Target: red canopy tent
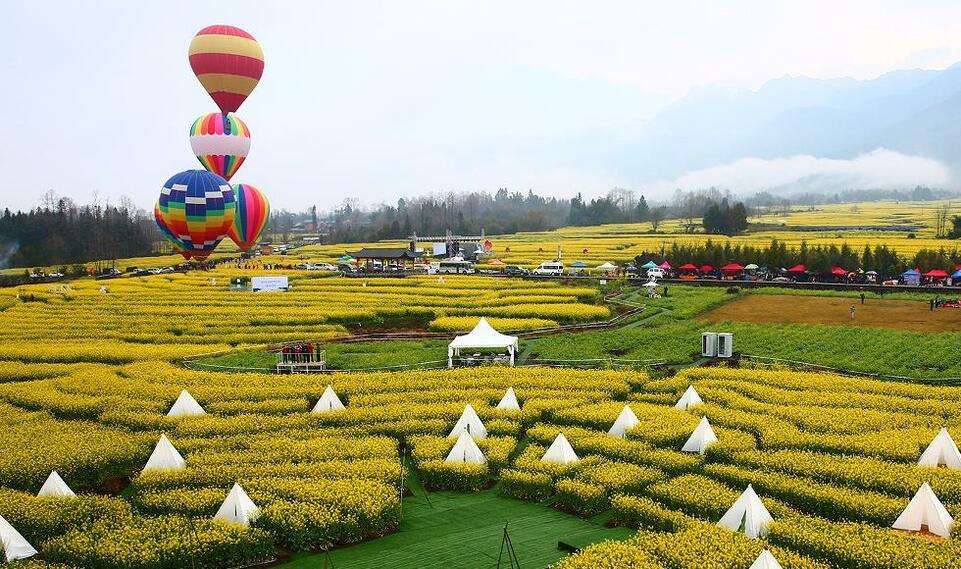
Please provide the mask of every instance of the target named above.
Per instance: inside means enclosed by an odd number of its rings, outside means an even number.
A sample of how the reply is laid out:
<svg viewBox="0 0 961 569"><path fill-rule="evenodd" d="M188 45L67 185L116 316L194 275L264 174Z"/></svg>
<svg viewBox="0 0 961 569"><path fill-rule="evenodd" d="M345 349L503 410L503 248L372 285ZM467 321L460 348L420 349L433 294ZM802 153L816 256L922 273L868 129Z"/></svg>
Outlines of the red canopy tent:
<svg viewBox="0 0 961 569"><path fill-rule="evenodd" d="M722 267L721 270L723 272L730 273L739 272L744 270L744 266L741 265L735 262L732 262Z"/></svg>
<svg viewBox="0 0 961 569"><path fill-rule="evenodd" d="M830 271L832 275L839 276L843 277L848 275L848 271L838 266L834 266Z"/></svg>
<svg viewBox="0 0 961 569"><path fill-rule="evenodd" d="M697 270L697 266L692 263L687 263L678 267L678 270L687 271L695 271Z"/></svg>
<svg viewBox="0 0 961 569"><path fill-rule="evenodd" d="M714 271L714 267L712 265L706 264L702 266L701 266L699 270L702 273L707 273L712 272Z"/></svg>
<svg viewBox="0 0 961 569"><path fill-rule="evenodd" d="M791 267L787 269L787 272L792 273L803 273L807 271L806 265L802 264L798 264L796 265Z"/></svg>
<svg viewBox="0 0 961 569"><path fill-rule="evenodd" d="M945 271L941 269L933 269L923 274L923 276L931 278L948 278L949 274Z"/></svg>

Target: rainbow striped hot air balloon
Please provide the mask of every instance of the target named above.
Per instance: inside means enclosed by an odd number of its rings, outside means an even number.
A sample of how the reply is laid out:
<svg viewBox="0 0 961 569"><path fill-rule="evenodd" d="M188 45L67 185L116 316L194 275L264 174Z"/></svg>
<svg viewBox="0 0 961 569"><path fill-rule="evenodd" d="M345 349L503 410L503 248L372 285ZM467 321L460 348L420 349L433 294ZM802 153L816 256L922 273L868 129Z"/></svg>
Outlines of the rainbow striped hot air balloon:
<svg viewBox="0 0 961 569"><path fill-rule="evenodd" d="M260 45L251 35L237 27L225 25L213 25L201 29L189 44L189 60L191 67L203 86L214 100L223 113L235 112L254 89L261 78L264 66L264 57Z"/></svg>
<svg viewBox="0 0 961 569"><path fill-rule="evenodd" d="M244 252L255 246L269 218L269 203L261 191L249 184L234 184L233 188L236 201L236 213L228 235Z"/></svg>
<svg viewBox="0 0 961 569"><path fill-rule="evenodd" d="M165 183L155 208L155 220L163 235L174 244L179 253L187 259L204 260L227 234L234 219L236 205L232 188L221 176L201 170L189 170L174 175Z"/></svg>
<svg viewBox="0 0 961 569"><path fill-rule="evenodd" d="M190 142L193 152L204 167L209 171L230 180L242 164L250 149L250 133L245 123L233 113L208 113L195 120L190 129Z"/></svg>

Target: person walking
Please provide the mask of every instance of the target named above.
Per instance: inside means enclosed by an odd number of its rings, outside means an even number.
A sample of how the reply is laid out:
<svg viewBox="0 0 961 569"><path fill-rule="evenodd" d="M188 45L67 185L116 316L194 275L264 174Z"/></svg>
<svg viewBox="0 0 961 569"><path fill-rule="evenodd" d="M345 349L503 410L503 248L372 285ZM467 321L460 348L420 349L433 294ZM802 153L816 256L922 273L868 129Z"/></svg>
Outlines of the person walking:
<svg viewBox="0 0 961 569"><path fill-rule="evenodd" d="M850 318L852 320L854 320L855 316L855 312L856 310L855 305L851 305L849 312Z"/></svg>
<svg viewBox="0 0 961 569"><path fill-rule="evenodd" d="M864 305L865 303L865 295L862 291L862 293L860 293L860 301L861 305Z"/></svg>

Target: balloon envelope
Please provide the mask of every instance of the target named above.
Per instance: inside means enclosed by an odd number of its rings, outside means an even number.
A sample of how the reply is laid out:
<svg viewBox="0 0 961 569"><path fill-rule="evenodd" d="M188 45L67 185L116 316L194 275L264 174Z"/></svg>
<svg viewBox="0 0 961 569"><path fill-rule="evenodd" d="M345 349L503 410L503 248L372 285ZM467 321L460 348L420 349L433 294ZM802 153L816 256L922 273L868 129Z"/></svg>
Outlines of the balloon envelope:
<svg viewBox="0 0 961 569"><path fill-rule="evenodd" d="M235 201L232 189L223 177L201 170L189 170L175 175L164 184L155 209L155 218L163 234L173 242L181 255L188 259L204 260L227 234L235 216Z"/></svg>
<svg viewBox="0 0 961 569"><path fill-rule="evenodd" d="M250 133L245 123L233 113L208 113L195 120L190 129L190 142L192 150L205 169L228 180L236 173L247 155L250 147Z"/></svg>
<svg viewBox="0 0 961 569"><path fill-rule="evenodd" d="M235 112L257 85L262 74L264 66L264 57L260 45L250 34L236 27L225 25L213 25L201 29L189 44L189 61L192 69L204 87L220 108L223 113Z"/></svg>
<svg viewBox="0 0 961 569"><path fill-rule="evenodd" d="M269 203L261 191L249 184L234 184L233 188L236 202L236 211L233 222L229 231L229 236L243 251L247 251L256 245L269 217Z"/></svg>

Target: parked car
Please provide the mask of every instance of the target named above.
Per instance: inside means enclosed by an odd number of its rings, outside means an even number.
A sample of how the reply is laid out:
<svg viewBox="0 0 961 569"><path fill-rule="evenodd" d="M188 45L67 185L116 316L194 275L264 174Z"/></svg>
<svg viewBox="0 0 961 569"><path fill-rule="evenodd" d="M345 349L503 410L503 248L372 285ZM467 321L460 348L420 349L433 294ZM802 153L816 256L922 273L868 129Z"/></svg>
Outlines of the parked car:
<svg viewBox="0 0 961 569"><path fill-rule="evenodd" d="M533 275L546 276L562 276L564 271L564 263L557 261L549 261L543 263L533 270Z"/></svg>
<svg viewBox="0 0 961 569"><path fill-rule="evenodd" d="M665 270L659 267L655 267L647 270L647 276L652 279L661 278L665 277Z"/></svg>
<svg viewBox="0 0 961 569"><path fill-rule="evenodd" d="M530 274L530 271L521 267L515 265L511 265L504 268L504 274L508 276L526 276Z"/></svg>

